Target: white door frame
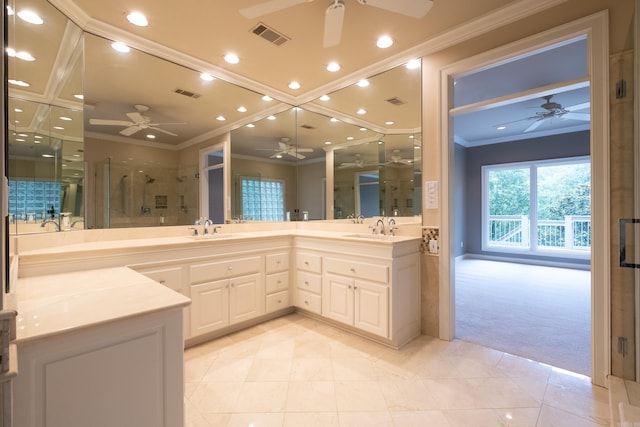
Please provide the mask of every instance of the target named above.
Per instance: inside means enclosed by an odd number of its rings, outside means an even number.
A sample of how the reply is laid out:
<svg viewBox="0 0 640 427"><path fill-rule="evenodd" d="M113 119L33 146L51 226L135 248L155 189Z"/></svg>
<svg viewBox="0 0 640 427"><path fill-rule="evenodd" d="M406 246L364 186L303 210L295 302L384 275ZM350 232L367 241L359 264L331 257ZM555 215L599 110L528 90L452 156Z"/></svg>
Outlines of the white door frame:
<svg viewBox="0 0 640 427"><path fill-rule="evenodd" d="M606 387L606 379L611 370L610 315L610 242L609 201L610 194L609 175L609 103L608 98L609 74L608 13L604 11L598 13L450 65L441 69L440 78L439 109L441 205L440 216L440 247L441 251L439 270L439 337L448 341L455 337L454 261L455 257L453 221L454 183L454 147L449 112L453 104L452 76L483 67L552 44L582 36L587 36L588 52L588 70L590 78L591 118L590 144L592 171L592 262L591 267L592 333L592 383Z"/></svg>

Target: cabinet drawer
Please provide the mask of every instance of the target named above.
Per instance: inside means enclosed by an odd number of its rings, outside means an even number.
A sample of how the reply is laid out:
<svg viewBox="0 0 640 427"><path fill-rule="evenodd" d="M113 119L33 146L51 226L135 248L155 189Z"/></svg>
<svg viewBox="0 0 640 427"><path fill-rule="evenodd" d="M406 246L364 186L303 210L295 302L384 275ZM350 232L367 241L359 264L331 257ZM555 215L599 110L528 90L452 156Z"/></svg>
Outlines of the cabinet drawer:
<svg viewBox="0 0 640 427"><path fill-rule="evenodd" d="M271 274L267 275L266 280L266 293L268 294L279 291L287 290L289 286L289 271L283 271L283 272Z"/></svg>
<svg viewBox="0 0 640 427"><path fill-rule="evenodd" d="M349 276L384 283L388 283L389 279L388 274L389 267L385 265L380 265L355 261L348 259L326 258L325 261L325 270L329 273L345 276Z"/></svg>
<svg viewBox="0 0 640 427"><path fill-rule="evenodd" d="M278 253L270 254L266 255L265 260L265 264L266 272L269 273L280 272L278 271L288 270L289 266L289 252Z"/></svg>
<svg viewBox="0 0 640 427"><path fill-rule="evenodd" d="M320 275L303 271L297 271L297 287L304 290L320 294L322 287L322 281Z"/></svg>
<svg viewBox="0 0 640 427"><path fill-rule="evenodd" d="M267 313L275 311L284 308L288 307L290 305L289 300L289 291L282 291L266 296L266 311Z"/></svg>
<svg viewBox="0 0 640 427"><path fill-rule="evenodd" d="M199 283L208 281L257 273L261 272L262 264L262 260L260 256L252 256L248 257L194 264L190 268L190 277L191 283Z"/></svg>
<svg viewBox="0 0 640 427"><path fill-rule="evenodd" d="M307 253L303 252L298 252L296 255L296 265L297 269L318 273L320 273L322 268L322 259L320 255Z"/></svg>
<svg viewBox="0 0 640 427"><path fill-rule="evenodd" d="M321 315L321 299L320 295L314 294L297 288L296 295L296 306Z"/></svg>
<svg viewBox="0 0 640 427"><path fill-rule="evenodd" d="M166 268L161 268L150 270L139 270L139 272L149 278L174 290L178 292L182 292L182 267L168 267Z"/></svg>

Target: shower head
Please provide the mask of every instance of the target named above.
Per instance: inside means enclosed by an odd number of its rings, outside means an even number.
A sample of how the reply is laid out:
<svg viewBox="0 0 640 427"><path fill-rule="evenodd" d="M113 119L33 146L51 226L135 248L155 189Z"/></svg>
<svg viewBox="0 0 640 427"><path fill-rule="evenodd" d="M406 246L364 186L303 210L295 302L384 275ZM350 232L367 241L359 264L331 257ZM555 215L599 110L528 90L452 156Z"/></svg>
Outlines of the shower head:
<svg viewBox="0 0 640 427"><path fill-rule="evenodd" d="M150 177L149 175L145 175L146 181L146 183L151 183L155 182L155 178Z"/></svg>

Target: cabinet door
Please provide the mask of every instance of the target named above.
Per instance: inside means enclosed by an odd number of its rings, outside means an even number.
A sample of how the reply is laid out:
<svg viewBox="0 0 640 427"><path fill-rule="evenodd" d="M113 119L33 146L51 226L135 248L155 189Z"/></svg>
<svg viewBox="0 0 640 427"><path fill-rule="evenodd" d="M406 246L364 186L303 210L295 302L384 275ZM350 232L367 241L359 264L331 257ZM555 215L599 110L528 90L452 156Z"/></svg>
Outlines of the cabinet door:
<svg viewBox="0 0 640 427"><path fill-rule="evenodd" d="M322 312L323 316L345 323L353 325L353 300L354 296L353 291L353 279L346 278L339 276L326 275L323 282L323 293Z"/></svg>
<svg viewBox="0 0 640 427"><path fill-rule="evenodd" d="M232 324L256 317L265 313L265 299L264 286L262 285L260 273L251 275L233 278L229 280L230 284L229 310L230 322Z"/></svg>
<svg viewBox="0 0 640 427"><path fill-rule="evenodd" d="M389 287L363 281L356 280L354 287L354 326L371 333L387 338L389 337L388 327L389 321Z"/></svg>
<svg viewBox="0 0 640 427"><path fill-rule="evenodd" d="M219 281L211 282L191 286L191 336L196 336L222 328L229 324L229 280L223 280Z"/></svg>

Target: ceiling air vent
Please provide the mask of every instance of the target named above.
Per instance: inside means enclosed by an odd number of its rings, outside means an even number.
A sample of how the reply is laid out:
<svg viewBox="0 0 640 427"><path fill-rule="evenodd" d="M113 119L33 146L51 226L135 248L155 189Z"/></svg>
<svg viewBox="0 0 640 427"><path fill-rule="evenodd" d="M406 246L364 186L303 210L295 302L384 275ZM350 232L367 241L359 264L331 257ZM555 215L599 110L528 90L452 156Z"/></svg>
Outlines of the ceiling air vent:
<svg viewBox="0 0 640 427"><path fill-rule="evenodd" d="M315 129L315 127L307 124L304 124L299 127L309 130L311 130Z"/></svg>
<svg viewBox="0 0 640 427"><path fill-rule="evenodd" d="M275 45L279 46L290 40L288 37L278 32L273 29L268 27L264 23L260 23L252 29L251 32Z"/></svg>
<svg viewBox="0 0 640 427"><path fill-rule="evenodd" d="M391 98L385 100L385 101L397 106L402 105L406 103L407 102L397 97L393 97Z"/></svg>
<svg viewBox="0 0 640 427"><path fill-rule="evenodd" d="M197 99L201 97L201 94L196 93L186 90L178 88L173 91L177 94L179 94L195 99Z"/></svg>

